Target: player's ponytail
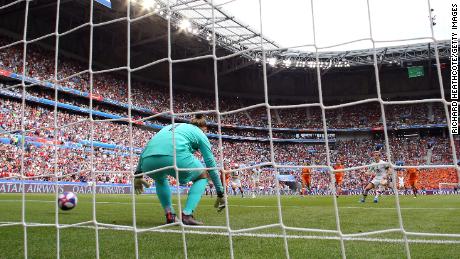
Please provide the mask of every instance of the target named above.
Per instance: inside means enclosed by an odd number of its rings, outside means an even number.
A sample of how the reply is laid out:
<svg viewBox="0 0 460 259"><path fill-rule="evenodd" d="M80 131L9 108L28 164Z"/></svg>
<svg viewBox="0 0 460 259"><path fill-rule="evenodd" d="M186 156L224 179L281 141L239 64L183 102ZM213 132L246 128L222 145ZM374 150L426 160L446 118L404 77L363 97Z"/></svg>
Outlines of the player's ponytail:
<svg viewBox="0 0 460 259"><path fill-rule="evenodd" d="M200 128L206 127L207 125L206 120L203 114L198 114L192 119L191 119L190 123Z"/></svg>

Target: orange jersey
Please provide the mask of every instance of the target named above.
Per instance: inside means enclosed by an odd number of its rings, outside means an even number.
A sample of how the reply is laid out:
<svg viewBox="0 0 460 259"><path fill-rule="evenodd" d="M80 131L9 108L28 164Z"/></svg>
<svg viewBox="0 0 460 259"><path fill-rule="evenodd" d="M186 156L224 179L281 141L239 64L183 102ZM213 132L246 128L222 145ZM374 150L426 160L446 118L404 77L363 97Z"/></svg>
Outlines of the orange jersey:
<svg viewBox="0 0 460 259"><path fill-rule="evenodd" d="M407 172L409 176L410 181L411 180L416 180L418 177L418 170L415 168L411 168L407 169Z"/></svg>
<svg viewBox="0 0 460 259"><path fill-rule="evenodd" d="M301 179L303 183L304 184L305 184L309 185L311 181L311 172L309 168L303 168L302 170Z"/></svg>
<svg viewBox="0 0 460 259"><path fill-rule="evenodd" d="M308 174L309 175L305 174L305 176L303 173L301 179L303 184L310 185L311 179L310 175Z"/></svg>
<svg viewBox="0 0 460 259"><path fill-rule="evenodd" d="M310 176L311 172L309 168L302 168L302 176L305 176L303 175L307 176L308 174L308 178Z"/></svg>
<svg viewBox="0 0 460 259"><path fill-rule="evenodd" d="M334 166L334 170L340 170L335 172L335 176L336 180L338 179L342 180L344 175L344 174L343 170L346 168L342 165L340 164L338 164Z"/></svg>
<svg viewBox="0 0 460 259"><path fill-rule="evenodd" d="M231 174L225 174L225 185L228 185L229 181L230 183Z"/></svg>

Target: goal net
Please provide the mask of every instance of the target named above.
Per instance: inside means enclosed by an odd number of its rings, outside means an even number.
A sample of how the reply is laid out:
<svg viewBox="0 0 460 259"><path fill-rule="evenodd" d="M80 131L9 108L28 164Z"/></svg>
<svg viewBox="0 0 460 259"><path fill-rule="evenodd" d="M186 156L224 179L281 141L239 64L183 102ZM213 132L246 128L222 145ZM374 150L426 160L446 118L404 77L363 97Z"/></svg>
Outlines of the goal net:
<svg viewBox="0 0 460 259"><path fill-rule="evenodd" d="M381 131L382 139L379 147L395 182L400 171L412 168L429 171L446 170L445 175L458 177L459 171L455 136L450 133L450 107L443 80L438 42L433 29L431 1L424 2L431 36L422 38L378 41L374 36L372 1L361 1L368 26L367 36L333 46L323 46L317 42L319 30L315 6L318 1L310 1L305 11L310 20L312 43L304 46L312 51L307 59L282 58L283 49L264 37L267 27L263 15L264 1L259 1L257 17L261 26L250 30L221 10L233 1L162 1L148 0L112 1L104 0L90 1L86 23L71 22L62 25L62 11L68 1L48 1L43 4L28 0L1 1L0 12L19 10L23 17L22 31L8 34L13 40L0 40L0 74L10 81L0 88L4 123L0 129L0 136L8 142L4 160L10 173L2 176L4 192L20 193L20 199L1 198L1 210L8 210L8 201L20 204L12 214L15 218L1 214L0 235L10 237L20 244L17 255L33 258L41 248L36 246L44 229L51 229L53 257L72 257L65 252L69 243L77 246L91 244L94 248L91 252L96 258L114 256L107 251L124 251L126 257L149 257L157 247L167 247L164 256L177 256L174 250L184 257L204 257L202 246L219 250L223 257L245 257L239 250L245 245L245 238L282 241L276 254L289 258L315 246L338 251L335 255L344 258L362 248L350 246L351 242L400 245L407 259L420 244L460 246L460 232L417 232L404 218L404 206L411 207L401 203L396 183L387 192L394 196L394 204L385 204L381 211L390 210L395 213L395 221L371 230L347 227L342 223L353 224L354 214L348 211L359 205L339 206L335 174L344 171L345 178L362 172L375 165L363 153L361 163L342 169L333 169L338 158L346 156L349 148L342 142L336 142L330 126L332 119L345 125L348 119L343 111L362 105L375 105L381 127L372 130ZM219 170L227 167L230 162L226 156L230 151L245 156L243 148L252 149L260 158L231 171L244 170L251 188L246 194L255 198L239 204L225 188L226 208L221 215L222 221L206 218L212 224L201 226L188 226L181 223L162 225L158 222L152 226L150 215L158 212L159 205L153 210L151 204L134 193L134 174L143 145L154 134L144 128L159 130L163 125L188 121L194 114L207 114L214 123L212 137ZM440 96L406 100L385 100L380 79L382 64L392 64L378 46L406 41L425 40L431 43L428 51L435 59L430 68ZM326 72L333 68L349 68L349 61L336 60L324 61L322 52L359 41L371 42L372 46L368 62L373 67L369 82L376 89L367 89L376 96L332 105L323 98L329 94L322 85L332 83ZM414 114L420 106L432 107L433 103L441 111L448 129L443 148L448 155L434 163L437 147L427 149L416 163L398 164L398 152L414 152L409 148L401 148L399 142L407 140L408 146L417 146L417 140L410 140L410 136L394 136L391 113L396 113L399 106L408 105ZM250 62L260 69L262 92L257 103L241 107L224 104L220 90L221 68L231 74L231 70L220 65L239 57L244 61L232 65L246 67L245 62ZM315 101L279 105L270 102L270 78L290 67L301 67L313 71ZM212 62L212 99L187 106L188 95L177 94L175 67L194 61ZM282 146L279 142L281 125L286 114L293 116L299 111L303 119L317 124L324 141L312 148L295 144ZM303 169L311 169L314 194L324 194L331 209L328 215L316 214L306 205L292 204L286 196L301 192L289 186L292 179L298 189L299 174L288 176L285 171L298 173ZM99 30L118 23L112 34L122 33L126 47L118 66L104 69L93 61L95 56L108 58L115 53L99 53L94 50ZM231 122L254 121L255 115L265 119L265 131L248 137L247 144L235 145L227 138ZM85 30L88 42L81 43L81 48L87 48L88 56L77 58L87 66L77 70L67 57L73 55L61 50L61 42L77 30ZM209 50L177 58L173 48L177 30L181 30L209 44ZM70 213L63 215L55 201L62 190L88 194L80 202L87 214L84 218ZM166 89L152 90L136 81L139 71L162 65ZM131 64L138 56L149 55L147 49L135 50L138 44L165 40L164 51L167 55L143 64ZM132 25L151 18L166 23L165 33L146 37L131 32ZM55 6L55 17L48 18L48 34L38 35L29 29L34 16L48 6ZM180 212L183 207L187 189L171 178L173 193ZM261 215L260 225L245 225L243 221L251 221L245 213L262 206L271 211ZM271 189L266 193L275 195L274 203L258 205L249 203L262 199L263 185L270 176ZM302 148L307 159L284 163L277 153L289 154ZM333 225L297 224L300 218L308 218L310 212L318 223L323 217L333 220ZM121 217L110 221L106 211L108 204L118 204ZM42 196L32 196L27 193L45 191L54 193L52 200L37 201ZM115 18L97 10L103 6L112 8L120 15ZM265 133L265 152L249 138L259 138ZM147 105L167 107L163 110L142 109L138 96ZM52 40L54 47L45 54L37 55L46 48L42 40ZM438 183L440 190L458 188L458 183ZM45 73L36 66L50 53ZM127 86L124 90L110 92L110 87L121 82ZM117 198L99 198L106 193L130 194ZM171 246L160 238L168 234L177 242ZM288 207L299 216L294 220L286 213ZM77 233L91 233L91 238L81 240ZM239 26L231 35L222 33L232 26ZM46 221L35 215L33 210L48 215ZM65 181L88 183L83 186L69 185ZM108 186L102 182L122 183L121 187ZM65 94L76 96L74 100L61 100ZM33 90L36 86L45 87L46 93ZM181 172L175 160L176 180ZM111 92L105 107L100 102ZM235 206L242 209L237 215L231 212ZM87 141L73 141L76 134ZM345 190L352 194L361 194L360 190ZM123 111L112 108L123 103ZM34 180L44 180L48 183L43 186ZM212 244L213 238L226 244ZM159 234L151 241L149 233ZM427 108L431 117L434 108ZM230 20L235 24L221 25ZM154 96L167 96L163 100ZM410 71L414 76L420 71ZM47 104L51 109L40 107ZM259 168L270 168L263 172ZM114 238L120 232L120 239Z"/></svg>

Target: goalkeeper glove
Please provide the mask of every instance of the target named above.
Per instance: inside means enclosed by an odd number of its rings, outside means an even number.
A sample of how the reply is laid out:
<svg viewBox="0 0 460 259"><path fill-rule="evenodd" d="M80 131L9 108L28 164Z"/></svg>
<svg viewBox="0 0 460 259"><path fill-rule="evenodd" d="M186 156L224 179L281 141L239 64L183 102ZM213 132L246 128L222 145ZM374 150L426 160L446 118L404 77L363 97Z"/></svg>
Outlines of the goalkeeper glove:
<svg viewBox="0 0 460 259"><path fill-rule="evenodd" d="M136 176L134 179L134 183L135 193L138 194L142 194L144 191L144 187L147 188L151 187L150 186L150 184L145 180L143 176Z"/></svg>
<svg viewBox="0 0 460 259"><path fill-rule="evenodd" d="M216 201L214 205L214 206L217 210L217 212L220 212L225 208L226 204L225 206L225 201L223 193L219 193L218 192Z"/></svg>

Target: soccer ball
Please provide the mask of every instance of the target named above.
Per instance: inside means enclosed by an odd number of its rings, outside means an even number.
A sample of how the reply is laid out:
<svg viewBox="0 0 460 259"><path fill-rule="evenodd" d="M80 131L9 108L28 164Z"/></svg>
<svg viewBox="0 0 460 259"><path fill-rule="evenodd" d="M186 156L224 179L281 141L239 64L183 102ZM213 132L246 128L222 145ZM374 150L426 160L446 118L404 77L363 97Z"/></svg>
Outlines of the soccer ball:
<svg viewBox="0 0 460 259"><path fill-rule="evenodd" d="M70 210L76 207L78 199L77 198L76 194L72 192L65 192L61 194L59 194L58 199L58 205L60 209L65 210Z"/></svg>

